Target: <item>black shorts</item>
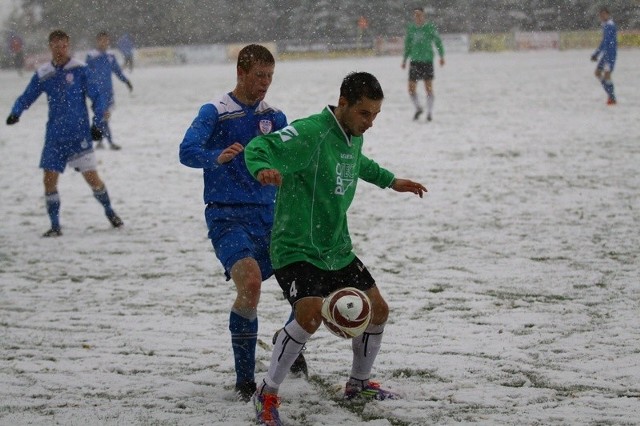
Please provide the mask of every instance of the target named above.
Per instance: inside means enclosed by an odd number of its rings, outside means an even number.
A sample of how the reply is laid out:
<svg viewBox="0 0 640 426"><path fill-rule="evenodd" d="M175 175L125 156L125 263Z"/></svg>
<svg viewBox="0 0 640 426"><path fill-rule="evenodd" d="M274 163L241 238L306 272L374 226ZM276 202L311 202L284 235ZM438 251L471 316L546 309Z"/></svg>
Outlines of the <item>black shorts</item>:
<svg viewBox="0 0 640 426"><path fill-rule="evenodd" d="M375 281L363 263L356 257L350 264L343 268L335 271L323 270L307 262L295 262L273 272L281 288L286 299L293 305L297 301L305 297L325 297L335 290L346 287L354 287L364 292L376 286Z"/></svg>
<svg viewBox="0 0 640 426"><path fill-rule="evenodd" d="M432 62L417 62L411 61L409 69L409 81L428 80L434 80L434 67Z"/></svg>

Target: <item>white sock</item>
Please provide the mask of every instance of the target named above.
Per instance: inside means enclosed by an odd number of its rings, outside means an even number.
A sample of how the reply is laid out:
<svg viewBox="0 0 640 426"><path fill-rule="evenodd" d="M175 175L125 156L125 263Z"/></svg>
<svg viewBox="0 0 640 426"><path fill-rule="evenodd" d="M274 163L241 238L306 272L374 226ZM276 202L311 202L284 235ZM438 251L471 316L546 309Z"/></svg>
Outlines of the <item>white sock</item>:
<svg viewBox="0 0 640 426"><path fill-rule="evenodd" d="M280 332L274 346L270 364L268 372L264 382L269 393L276 393L280 385L284 380L291 367L311 335L300 326L296 319L285 326L282 332Z"/></svg>
<svg viewBox="0 0 640 426"><path fill-rule="evenodd" d="M414 105L417 110L422 110L421 106L418 99L417 93L414 93L409 95Z"/></svg>
<svg viewBox="0 0 640 426"><path fill-rule="evenodd" d="M375 360L381 346L382 337L385 325L374 325L370 324L362 335L352 339L353 361L352 365L351 378L364 381L368 381Z"/></svg>
<svg viewBox="0 0 640 426"><path fill-rule="evenodd" d="M429 116L432 112L435 98L435 95L431 94L429 95L427 95L427 106Z"/></svg>

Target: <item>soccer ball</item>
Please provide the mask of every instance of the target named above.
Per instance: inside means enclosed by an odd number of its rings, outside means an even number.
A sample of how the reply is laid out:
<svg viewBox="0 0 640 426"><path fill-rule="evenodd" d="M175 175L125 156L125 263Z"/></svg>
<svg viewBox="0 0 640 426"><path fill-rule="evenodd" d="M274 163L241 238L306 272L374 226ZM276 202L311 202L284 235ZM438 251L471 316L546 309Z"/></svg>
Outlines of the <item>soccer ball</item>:
<svg viewBox="0 0 640 426"><path fill-rule="evenodd" d="M321 312L324 324L330 332L341 338L351 338L356 337L362 334L368 326L371 319L371 304L369 298L364 292L352 287L347 287L335 291L327 296L323 302Z"/></svg>

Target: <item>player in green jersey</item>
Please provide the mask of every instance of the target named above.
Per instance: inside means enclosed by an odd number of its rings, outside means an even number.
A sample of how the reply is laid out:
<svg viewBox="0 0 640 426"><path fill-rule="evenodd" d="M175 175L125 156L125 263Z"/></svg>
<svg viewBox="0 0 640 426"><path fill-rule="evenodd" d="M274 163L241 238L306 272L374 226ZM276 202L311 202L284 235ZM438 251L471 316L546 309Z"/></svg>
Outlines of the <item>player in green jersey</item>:
<svg viewBox="0 0 640 426"><path fill-rule="evenodd" d="M445 62L444 57L444 47L441 39L434 24L426 21L426 15L422 8L418 7L414 9L414 19L415 23L408 26L404 45L404 52L402 64L402 69L406 68L406 60L410 58L408 91L411 99L416 109L413 120L417 120L423 112L416 90L418 80L424 80L427 98L427 121L432 121L432 116L433 106L435 98L433 89L434 69L434 53L433 46L435 45L440 58L440 65L444 66Z"/></svg>
<svg viewBox="0 0 640 426"><path fill-rule="evenodd" d="M422 184L406 179L401 179L362 154L363 133L372 126L382 106L383 92L377 79L369 73L359 72L347 75L343 81L337 106L328 106L320 113L295 121L280 131L254 138L245 149L245 161L250 172L261 184L279 185L271 243L271 257L275 275L285 295L295 310L295 320L287 324L276 340L268 373L254 396L257 418L263 424L280 424L277 408L279 404L278 389L300 351L322 323L321 308L325 296L337 289L352 286L364 291L372 302L372 320L364 334L352 339L353 359L351 374L345 390L345 398L367 397L381 400L397 396L369 380L374 361L381 345L382 335L388 315L388 306L370 273L353 252L347 221L347 211L354 197L358 180L362 179L381 188L390 188L399 192L410 192L422 196L427 190Z"/></svg>

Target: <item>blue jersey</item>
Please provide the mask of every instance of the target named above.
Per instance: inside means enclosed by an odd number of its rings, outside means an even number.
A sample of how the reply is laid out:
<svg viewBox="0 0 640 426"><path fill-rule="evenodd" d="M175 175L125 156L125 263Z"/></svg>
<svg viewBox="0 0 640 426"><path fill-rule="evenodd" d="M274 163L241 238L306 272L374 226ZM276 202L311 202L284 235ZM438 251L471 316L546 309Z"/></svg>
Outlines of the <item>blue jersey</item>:
<svg viewBox="0 0 640 426"><path fill-rule="evenodd" d="M602 24L603 32L603 37L601 43L594 53L595 56L600 56L600 63L608 64L612 70L616 60L617 50L617 29L615 24L612 19L610 19Z"/></svg>
<svg viewBox="0 0 640 426"><path fill-rule="evenodd" d="M100 94L95 85L91 84L88 78L88 69L84 63L72 58L64 66L56 66L50 63L40 66L35 73L24 92L16 101L12 109L11 114L19 116L34 103L43 92L47 94L48 108L48 119L46 127L45 147L54 147L67 158L91 148L90 122L86 102L86 97L90 97L95 116L94 120L97 125L102 125L103 117L107 108L106 100Z"/></svg>
<svg viewBox="0 0 640 426"><path fill-rule="evenodd" d="M117 44L118 48L122 53L125 57L134 55L133 54L134 45L133 41L128 34L125 34L118 40Z"/></svg>
<svg viewBox="0 0 640 426"><path fill-rule="evenodd" d="M103 95L108 98L107 102L111 105L114 101L113 96L113 92L112 73L116 75L118 79L127 84L131 83L124 74L115 57L112 53L95 49L88 53L86 60L87 65L90 71L90 78L98 88Z"/></svg>
<svg viewBox="0 0 640 426"><path fill-rule="evenodd" d="M251 106L244 105L228 93L216 101L202 106L180 145L179 154L180 162L189 167L203 169L204 183L204 203L274 205L276 187L269 185L262 186L246 169L243 152L229 162L222 164L217 163L218 157L224 149L237 142L245 146L256 136L282 129L288 124L283 112L261 101Z"/></svg>

